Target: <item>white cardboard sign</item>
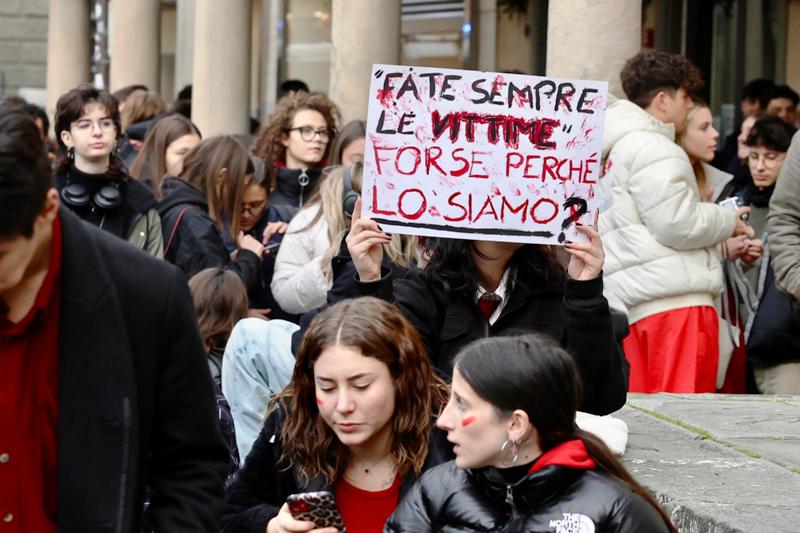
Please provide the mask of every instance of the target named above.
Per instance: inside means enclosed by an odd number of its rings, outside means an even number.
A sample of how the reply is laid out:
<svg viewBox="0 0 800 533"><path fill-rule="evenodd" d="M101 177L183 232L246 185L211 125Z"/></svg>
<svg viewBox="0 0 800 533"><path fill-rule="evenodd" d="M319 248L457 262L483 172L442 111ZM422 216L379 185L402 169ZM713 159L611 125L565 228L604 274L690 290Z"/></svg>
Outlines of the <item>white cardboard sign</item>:
<svg viewBox="0 0 800 533"><path fill-rule="evenodd" d="M558 244L568 240L581 240L574 223L593 224L598 207L603 204L600 167L604 113L607 102L608 82L561 79L485 72L374 64L372 71L364 164L362 217L375 219L386 232L479 240Z"/></svg>

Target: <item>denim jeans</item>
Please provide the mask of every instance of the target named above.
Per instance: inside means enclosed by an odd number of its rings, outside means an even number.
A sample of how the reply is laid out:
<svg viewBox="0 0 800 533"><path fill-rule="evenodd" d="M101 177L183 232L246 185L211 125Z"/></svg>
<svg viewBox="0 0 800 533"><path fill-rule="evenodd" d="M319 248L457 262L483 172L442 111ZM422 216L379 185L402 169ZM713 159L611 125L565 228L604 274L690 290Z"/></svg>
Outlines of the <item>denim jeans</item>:
<svg viewBox="0 0 800 533"><path fill-rule="evenodd" d="M229 403L234 422L237 445L242 465L262 427L270 398L279 392L290 382L294 368L295 359L291 351L291 335L300 328L297 324L281 320L272 320L266 321L259 318L245 318L237 323L232 331L225 348L222 366L222 390Z"/></svg>

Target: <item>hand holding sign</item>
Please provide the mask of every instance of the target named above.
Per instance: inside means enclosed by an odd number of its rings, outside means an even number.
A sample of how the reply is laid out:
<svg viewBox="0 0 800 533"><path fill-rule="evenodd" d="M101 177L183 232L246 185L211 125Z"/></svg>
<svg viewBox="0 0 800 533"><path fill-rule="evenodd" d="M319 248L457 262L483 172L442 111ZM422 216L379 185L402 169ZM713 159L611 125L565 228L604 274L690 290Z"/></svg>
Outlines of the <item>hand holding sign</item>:
<svg viewBox="0 0 800 533"><path fill-rule="evenodd" d="M575 226L579 232L587 237L587 241L582 243L570 242L565 243L565 250L571 254L571 258L568 267L568 273L570 278L581 281L591 280L597 278L601 274L604 262L604 252L600 236L596 229L585 225Z"/></svg>
<svg viewBox="0 0 800 533"><path fill-rule="evenodd" d="M376 281L380 278L383 250L382 246L389 243L391 238L381 230L375 221L361 218L361 198L359 197L356 201L352 217L351 227L346 241L351 258L357 270L360 282Z"/></svg>

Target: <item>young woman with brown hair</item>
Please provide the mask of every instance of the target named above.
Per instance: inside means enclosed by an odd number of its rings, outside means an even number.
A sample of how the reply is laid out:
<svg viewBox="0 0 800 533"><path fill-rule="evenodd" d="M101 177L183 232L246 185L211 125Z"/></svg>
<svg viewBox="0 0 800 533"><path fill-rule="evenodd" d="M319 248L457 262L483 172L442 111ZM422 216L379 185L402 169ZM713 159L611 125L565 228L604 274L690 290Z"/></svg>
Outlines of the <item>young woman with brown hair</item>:
<svg viewBox="0 0 800 533"><path fill-rule="evenodd" d="M217 267L205 269L194 275L188 282L200 332L207 354L209 370L214 384L220 430L228 447L231 463L229 472L233 474L237 471L240 463L233 418L229 404L222 392L222 362L225 346L235 325L248 315L248 299L244 285L239 276L227 269Z"/></svg>
<svg viewBox="0 0 800 533"><path fill-rule="evenodd" d="M119 156L121 128L117 101L111 94L87 85L81 85L59 97L55 118L55 133L59 146L59 154L55 163L55 182L64 205L85 221L98 226L156 257L162 257L163 251L160 219L155 209L155 199L148 189L129 177Z"/></svg>
<svg viewBox="0 0 800 533"><path fill-rule="evenodd" d="M223 532L273 532L336 531L316 528L314 523L295 520L284 503L290 494L327 489L333 493L347 529L354 532L378 532L403 495L423 471L449 458L441 432L434 430L432 423L446 396L446 386L434 373L415 330L393 306L372 297L344 301L328 308L316 317L303 339L291 383L278 398L236 481L229 487L227 508L223 517Z"/></svg>
<svg viewBox="0 0 800 533"><path fill-rule="evenodd" d="M595 436L578 428L574 421L581 394L580 380L572 357L550 339L539 335L482 339L465 348L456 358L450 399L437 421L437 426L448 433L456 458L431 470L424 475L388 521L385 531L419 533L438 531L459 532L485 531L502 532L540 531L602 531L608 533L660 532L677 531L651 494L634 480L614 454Z"/></svg>
<svg viewBox="0 0 800 533"><path fill-rule="evenodd" d="M173 114L159 120L156 124L152 126L138 155L131 166L130 174L151 188L155 197L160 200L162 196L162 181L167 176L179 176L182 171L182 165L183 159L188 152L201 141L201 135L197 127L188 119L178 114Z"/></svg>
<svg viewBox="0 0 800 533"><path fill-rule="evenodd" d="M204 268L213 267L227 267L239 274L248 289L257 287L259 278L259 261L264 249L261 242L240 232L238 214L241 202L242 191L252 178L253 166L245 148L232 136L221 136L202 141L184 157L182 176L166 178L163 184L164 196L157 206L163 222L165 258L178 266L190 277ZM231 239L239 248L233 260L229 255L221 235L227 226Z"/></svg>
<svg viewBox="0 0 800 533"><path fill-rule="evenodd" d="M273 190L270 204L282 211L283 219L288 222L309 198L321 176L321 171L330 155L331 141L335 134L340 115L336 106L327 96L316 92L298 92L280 100L275 110L263 124L256 135L251 152L265 161L267 178Z"/></svg>

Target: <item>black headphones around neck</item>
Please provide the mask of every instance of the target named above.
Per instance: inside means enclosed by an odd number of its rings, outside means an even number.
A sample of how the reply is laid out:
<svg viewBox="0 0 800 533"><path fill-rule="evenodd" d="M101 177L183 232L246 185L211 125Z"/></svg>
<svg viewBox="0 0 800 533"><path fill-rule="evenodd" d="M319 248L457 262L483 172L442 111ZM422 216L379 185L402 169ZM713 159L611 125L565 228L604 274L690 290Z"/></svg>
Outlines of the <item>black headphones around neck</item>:
<svg viewBox="0 0 800 533"><path fill-rule="evenodd" d="M342 205L345 213L348 217L352 217L356 201L361 195L353 189L351 171L352 173L352 166L344 166L343 179Z"/></svg>
<svg viewBox="0 0 800 533"><path fill-rule="evenodd" d="M95 193L93 198L90 194L88 187L81 183L71 181L68 173L67 182L60 195L65 204L74 208L80 208L85 207L91 204L105 211L113 210L121 205L123 201L122 193L118 181L113 180L109 183L104 185Z"/></svg>

